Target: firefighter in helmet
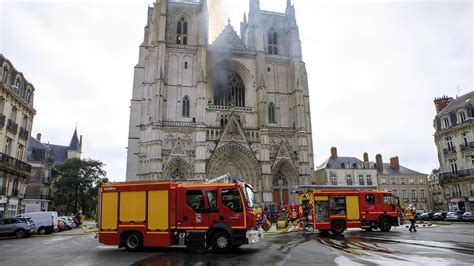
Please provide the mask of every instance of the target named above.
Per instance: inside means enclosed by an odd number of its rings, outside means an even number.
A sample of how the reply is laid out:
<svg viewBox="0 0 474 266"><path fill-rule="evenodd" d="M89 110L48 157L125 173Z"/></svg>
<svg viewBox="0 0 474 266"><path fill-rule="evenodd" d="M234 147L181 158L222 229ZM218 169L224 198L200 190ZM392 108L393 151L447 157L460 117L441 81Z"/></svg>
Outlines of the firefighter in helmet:
<svg viewBox="0 0 474 266"><path fill-rule="evenodd" d="M413 229L414 232L417 232L416 227L416 218L415 220L416 212L416 208L412 206L412 204L411 203L406 211L407 218L410 222L409 232L410 231L411 233Z"/></svg>

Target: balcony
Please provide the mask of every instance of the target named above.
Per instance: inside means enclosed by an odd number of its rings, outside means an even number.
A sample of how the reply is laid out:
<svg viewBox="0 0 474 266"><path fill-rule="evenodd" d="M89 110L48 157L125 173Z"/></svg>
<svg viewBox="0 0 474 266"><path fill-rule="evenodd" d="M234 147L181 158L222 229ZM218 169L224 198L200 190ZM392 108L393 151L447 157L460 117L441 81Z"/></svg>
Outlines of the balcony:
<svg viewBox="0 0 474 266"><path fill-rule="evenodd" d="M474 149L474 142L471 142L467 143L467 145L463 144L460 145L460 150L462 151L467 150Z"/></svg>
<svg viewBox="0 0 474 266"><path fill-rule="evenodd" d="M447 173L439 173L439 178L440 182L444 182L449 181L449 179L459 178L464 177L473 176L474 174L474 168L470 168L472 169L460 170L454 173L451 172Z"/></svg>
<svg viewBox="0 0 474 266"><path fill-rule="evenodd" d="M31 173L31 165L20 160L18 160L10 156L3 153L0 153L0 169L13 172L26 177L30 175Z"/></svg>
<svg viewBox="0 0 474 266"><path fill-rule="evenodd" d="M29 134L29 133L25 128L21 127L20 126L19 134L19 138L23 139L24 140L28 140Z"/></svg>
<svg viewBox="0 0 474 266"><path fill-rule="evenodd" d="M4 127L6 119L5 115L4 115L0 113L0 129L2 129Z"/></svg>
<svg viewBox="0 0 474 266"><path fill-rule="evenodd" d="M418 198L413 198L412 197L411 202L418 202Z"/></svg>
<svg viewBox="0 0 474 266"><path fill-rule="evenodd" d="M453 148L443 149L443 154L446 155L455 154L456 152L456 147L451 147Z"/></svg>
<svg viewBox="0 0 474 266"><path fill-rule="evenodd" d="M13 121L14 120L8 119L7 126L7 131L15 135L18 133L18 124Z"/></svg>
<svg viewBox="0 0 474 266"><path fill-rule="evenodd" d="M421 202L427 202L427 198L421 198Z"/></svg>
<svg viewBox="0 0 474 266"><path fill-rule="evenodd" d="M403 198L404 203L405 202L409 202L409 198Z"/></svg>

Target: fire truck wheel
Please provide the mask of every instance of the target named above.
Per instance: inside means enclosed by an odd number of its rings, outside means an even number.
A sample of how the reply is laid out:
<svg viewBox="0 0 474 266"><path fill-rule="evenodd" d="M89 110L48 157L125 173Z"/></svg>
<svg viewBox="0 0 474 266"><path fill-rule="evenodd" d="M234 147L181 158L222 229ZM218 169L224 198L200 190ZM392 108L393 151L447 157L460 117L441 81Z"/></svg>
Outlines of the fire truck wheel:
<svg viewBox="0 0 474 266"><path fill-rule="evenodd" d="M342 234L345 229L345 224L344 222L340 220L335 220L337 221L333 221L332 224L331 232L336 235Z"/></svg>
<svg viewBox="0 0 474 266"><path fill-rule="evenodd" d="M129 251L135 251L141 248L142 244L142 239L140 234L136 232L129 232L131 233L127 233L124 238L124 244L125 248Z"/></svg>
<svg viewBox="0 0 474 266"><path fill-rule="evenodd" d="M231 243L231 239L229 235L227 233L223 232L218 232L214 234L212 243L212 247L214 251L219 252L225 252L229 250L232 246Z"/></svg>
<svg viewBox="0 0 474 266"><path fill-rule="evenodd" d="M379 227L382 232L389 232L391 228L391 224L389 220L385 218L383 218L380 220Z"/></svg>

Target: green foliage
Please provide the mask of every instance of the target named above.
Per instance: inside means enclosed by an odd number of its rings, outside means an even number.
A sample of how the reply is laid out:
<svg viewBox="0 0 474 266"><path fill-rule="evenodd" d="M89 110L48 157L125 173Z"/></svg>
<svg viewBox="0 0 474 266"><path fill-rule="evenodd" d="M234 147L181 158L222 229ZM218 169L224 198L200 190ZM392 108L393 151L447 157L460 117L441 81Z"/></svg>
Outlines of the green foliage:
<svg viewBox="0 0 474 266"><path fill-rule="evenodd" d="M83 214L88 215L92 215L95 211L98 199L98 190L100 186L108 181L105 170L103 170L103 163L97 160L72 158L67 160L64 164L54 166L54 171L56 171L58 175L54 183L55 192L52 200L58 211L67 214L74 214L82 210Z"/></svg>

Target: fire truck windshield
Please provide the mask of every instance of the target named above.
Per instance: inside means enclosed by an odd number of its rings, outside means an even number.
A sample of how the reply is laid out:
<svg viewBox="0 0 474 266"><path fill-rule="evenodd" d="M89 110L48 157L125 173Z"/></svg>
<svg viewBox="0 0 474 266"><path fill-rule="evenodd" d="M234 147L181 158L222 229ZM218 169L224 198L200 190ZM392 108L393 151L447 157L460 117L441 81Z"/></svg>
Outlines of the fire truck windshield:
<svg viewBox="0 0 474 266"><path fill-rule="evenodd" d="M252 189L249 185L245 185L244 191L244 195L246 200L247 207L250 208L256 208L257 206L257 204L255 194Z"/></svg>

